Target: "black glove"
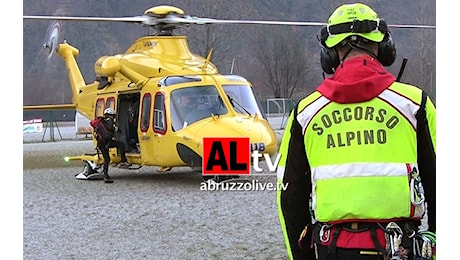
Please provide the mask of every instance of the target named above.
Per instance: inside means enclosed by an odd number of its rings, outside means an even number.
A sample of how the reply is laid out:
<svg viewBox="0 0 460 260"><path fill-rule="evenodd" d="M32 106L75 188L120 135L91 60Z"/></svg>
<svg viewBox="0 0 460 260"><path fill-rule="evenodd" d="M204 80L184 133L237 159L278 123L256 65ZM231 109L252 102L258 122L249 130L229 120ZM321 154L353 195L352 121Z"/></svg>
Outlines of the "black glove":
<svg viewBox="0 0 460 260"><path fill-rule="evenodd" d="M305 227L300 236L298 240L298 246L302 251L306 253L306 259L316 259L315 253L314 252L312 240L313 234L313 227L311 223L310 223L305 226Z"/></svg>

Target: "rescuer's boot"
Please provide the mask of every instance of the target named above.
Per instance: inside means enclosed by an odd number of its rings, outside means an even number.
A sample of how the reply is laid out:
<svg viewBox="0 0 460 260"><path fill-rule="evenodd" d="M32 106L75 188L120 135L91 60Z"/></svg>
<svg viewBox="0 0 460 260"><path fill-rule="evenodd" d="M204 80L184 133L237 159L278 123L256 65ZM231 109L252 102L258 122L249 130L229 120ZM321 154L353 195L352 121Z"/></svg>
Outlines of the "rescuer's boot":
<svg viewBox="0 0 460 260"><path fill-rule="evenodd" d="M126 168L124 169L131 167L129 166L133 165L127 162L120 162L118 166L120 168Z"/></svg>
<svg viewBox="0 0 460 260"><path fill-rule="evenodd" d="M104 182L107 183L113 183L113 179L107 174L104 174Z"/></svg>

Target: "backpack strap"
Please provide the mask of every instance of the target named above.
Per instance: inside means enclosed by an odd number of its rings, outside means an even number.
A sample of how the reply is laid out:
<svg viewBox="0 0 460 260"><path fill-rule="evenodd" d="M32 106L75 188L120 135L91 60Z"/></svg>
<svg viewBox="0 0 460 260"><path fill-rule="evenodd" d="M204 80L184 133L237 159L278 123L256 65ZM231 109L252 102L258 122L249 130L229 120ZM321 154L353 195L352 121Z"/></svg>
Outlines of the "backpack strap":
<svg viewBox="0 0 460 260"><path fill-rule="evenodd" d="M336 229L333 231L332 236L331 244L330 244L328 252L328 258L332 259L336 259L337 255L337 242L338 236L342 229L342 225L338 225Z"/></svg>
<svg viewBox="0 0 460 260"><path fill-rule="evenodd" d="M424 110L425 108L427 98L427 94L423 89L422 91L422 95L421 108L422 106Z"/></svg>
<svg viewBox="0 0 460 260"><path fill-rule="evenodd" d="M423 89L422 91L422 97L420 107L416 114L417 121L418 120L422 120L420 121L426 120L426 110L425 110L427 99L427 94Z"/></svg>
<svg viewBox="0 0 460 260"><path fill-rule="evenodd" d="M371 238L373 242L375 247L382 255L386 255L385 249L383 247L378 240L377 235L376 227L371 227L370 230Z"/></svg>

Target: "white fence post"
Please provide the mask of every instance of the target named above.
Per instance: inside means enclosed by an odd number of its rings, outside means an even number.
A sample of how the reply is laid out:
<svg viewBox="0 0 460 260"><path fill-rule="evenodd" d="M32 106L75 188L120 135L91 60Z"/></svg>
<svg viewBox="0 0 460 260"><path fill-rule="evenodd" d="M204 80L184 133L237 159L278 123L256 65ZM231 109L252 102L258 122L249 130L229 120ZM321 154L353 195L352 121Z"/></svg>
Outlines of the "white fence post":
<svg viewBox="0 0 460 260"><path fill-rule="evenodd" d="M266 114L272 123L272 126L275 127L275 126L280 127L277 129L284 129L286 123L287 115L288 117L290 111L289 104L290 99L288 98L271 98L267 99L267 112Z"/></svg>

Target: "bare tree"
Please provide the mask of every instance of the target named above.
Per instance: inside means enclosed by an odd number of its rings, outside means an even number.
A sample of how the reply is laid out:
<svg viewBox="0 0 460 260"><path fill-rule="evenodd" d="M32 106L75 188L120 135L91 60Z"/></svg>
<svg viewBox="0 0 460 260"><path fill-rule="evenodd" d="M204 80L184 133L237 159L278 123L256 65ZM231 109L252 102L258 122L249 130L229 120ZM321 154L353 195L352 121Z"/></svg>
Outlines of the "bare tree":
<svg viewBox="0 0 460 260"><path fill-rule="evenodd" d="M295 32L295 28L279 26L273 26L271 27L261 27L257 36L256 41L253 45L255 48L253 53L255 57L261 65L265 76L262 81L265 86L272 91L275 98L290 98L297 89L304 84L307 70L307 59L305 49L305 43L302 37Z"/></svg>
<svg viewBox="0 0 460 260"><path fill-rule="evenodd" d="M234 56L238 54L238 46L244 46L244 39L242 39L242 34L244 30L243 25L233 24L211 24L203 26L196 25L178 32L188 35L189 44L192 51L202 56L206 57L213 48L213 53L212 60L220 70L230 71L230 67ZM251 9L245 1L236 1L216 0L212 1L200 0L186 0L181 4L187 11L188 15L211 18L222 19L243 19L248 16Z"/></svg>
<svg viewBox="0 0 460 260"><path fill-rule="evenodd" d="M435 84L436 70L436 51L435 30L423 30L422 32L423 40L419 41L418 44L417 51L420 56L419 70L422 79L420 83L419 83L422 88L430 94L430 96L436 99L436 88ZM434 13L427 2L421 1L420 15L418 21L422 24L435 24L435 11Z"/></svg>
<svg viewBox="0 0 460 260"><path fill-rule="evenodd" d="M269 98L278 96L298 98L312 91L321 80L321 70L319 62L319 47L315 35L319 27L280 26L230 24L220 25L191 26L174 32L188 37L191 50L205 57L214 48L212 62L216 64L221 73L236 72L250 80L261 97ZM181 8L187 14L196 16L223 19L245 19L297 21L316 21L325 22L334 8L343 3L339 0L323 1L290 1L286 2L270 0L261 1L189 0L170 0L168 4ZM24 20L23 35L24 48L23 55L23 104L43 104L66 103L72 99L62 59L54 57L48 60L47 53L41 48L49 21ZM80 49L80 54L77 58L83 74L88 81L94 80L94 63L100 56L122 53L137 37L151 33L146 28L131 24L99 23L79 23L66 21L63 37L70 43ZM396 75L403 57L408 56L409 62L404 74L403 80L421 87L435 97L436 59L435 30L407 29L392 28L392 34L396 44L398 54L395 63L388 69ZM23 13L29 15L53 15L60 8L64 8L65 12L59 15L80 16L124 16L137 15L143 10L164 3L158 0L139 0L135 5L122 1L112 1L104 0L82 4L78 1L62 0L25 0ZM435 13L436 1L383 1L363 0L363 3L369 3L389 24L435 24ZM280 89L289 87L289 91Z"/></svg>

